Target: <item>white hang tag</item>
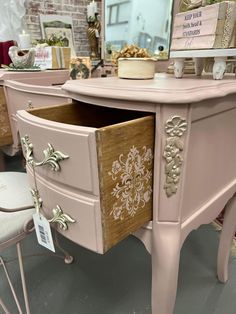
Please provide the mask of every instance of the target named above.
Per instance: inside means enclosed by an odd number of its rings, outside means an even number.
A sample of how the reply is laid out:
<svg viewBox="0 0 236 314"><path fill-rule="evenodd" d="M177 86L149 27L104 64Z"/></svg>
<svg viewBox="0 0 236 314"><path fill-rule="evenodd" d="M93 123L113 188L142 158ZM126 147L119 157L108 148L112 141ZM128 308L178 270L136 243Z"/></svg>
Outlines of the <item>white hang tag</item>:
<svg viewBox="0 0 236 314"><path fill-rule="evenodd" d="M50 224L46 218L41 214L40 213L36 213L33 215L33 219L36 233L37 239L39 244L48 249L54 252L55 252L55 248L54 245L51 231Z"/></svg>

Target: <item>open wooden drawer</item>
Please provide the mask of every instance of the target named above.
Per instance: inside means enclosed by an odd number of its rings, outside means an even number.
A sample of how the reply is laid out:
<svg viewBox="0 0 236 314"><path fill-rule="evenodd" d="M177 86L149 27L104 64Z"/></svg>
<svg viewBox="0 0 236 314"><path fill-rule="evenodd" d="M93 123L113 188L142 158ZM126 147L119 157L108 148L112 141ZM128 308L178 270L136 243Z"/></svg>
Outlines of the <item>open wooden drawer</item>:
<svg viewBox="0 0 236 314"><path fill-rule="evenodd" d="M152 218L152 180L154 133L154 116L148 113L102 107L79 102L76 103L24 111L18 111L17 116L25 156L29 164L34 164L36 173L42 182L47 182L62 191L64 195L74 193L78 198L87 197L99 203L94 208L94 221L85 220L84 224L96 224L96 230L103 230L97 233L98 238L102 239L102 249L98 250L103 253L131 233L135 231ZM51 205L48 199L57 200L59 193L53 193L46 184L41 184L40 196L44 203L44 197L47 197L47 207ZM79 221L80 201L76 210L76 200L70 212L71 217ZM74 231L71 239L78 243L80 235ZM43 209L49 216L48 208ZM84 247L92 248L83 243ZM68 200L68 209L71 204ZM63 207L67 207L64 201ZM99 221L99 228L96 221Z"/></svg>
<svg viewBox="0 0 236 314"><path fill-rule="evenodd" d="M7 107L4 91L3 87L0 87L0 147L3 146L12 144L12 136L10 124Z"/></svg>

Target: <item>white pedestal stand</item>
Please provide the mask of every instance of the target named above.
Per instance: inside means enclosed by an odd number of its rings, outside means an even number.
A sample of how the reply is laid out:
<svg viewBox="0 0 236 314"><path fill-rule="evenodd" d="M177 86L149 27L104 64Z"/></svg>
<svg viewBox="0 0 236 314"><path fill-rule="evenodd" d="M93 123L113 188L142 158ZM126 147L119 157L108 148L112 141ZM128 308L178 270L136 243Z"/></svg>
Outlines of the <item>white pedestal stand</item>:
<svg viewBox="0 0 236 314"><path fill-rule="evenodd" d="M198 50L193 50L171 51L170 54L170 58L174 59L174 73L176 78L182 78L183 74L184 66L184 62L185 58L193 58L195 62L195 72L199 77L202 73L204 65L204 58L210 57L214 57L213 75L213 79L220 80L223 78L226 68L226 63L227 57L236 57L236 51L235 47L230 49L220 49Z"/></svg>

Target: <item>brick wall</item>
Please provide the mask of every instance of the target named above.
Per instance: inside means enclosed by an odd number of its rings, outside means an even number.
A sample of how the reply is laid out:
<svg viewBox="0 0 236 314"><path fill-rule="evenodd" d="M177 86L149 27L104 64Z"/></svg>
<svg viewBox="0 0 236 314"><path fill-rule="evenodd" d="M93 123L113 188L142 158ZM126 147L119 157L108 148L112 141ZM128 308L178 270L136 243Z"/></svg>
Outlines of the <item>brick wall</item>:
<svg viewBox="0 0 236 314"><path fill-rule="evenodd" d="M26 12L25 20L32 39L41 39L41 33L39 15L42 14L50 14L67 15L72 16L73 23L74 35L75 47L76 55L87 56L89 55L89 47L87 37L87 27L86 14L87 4L92 0L25 0ZM101 3L98 2L99 10L101 7Z"/></svg>

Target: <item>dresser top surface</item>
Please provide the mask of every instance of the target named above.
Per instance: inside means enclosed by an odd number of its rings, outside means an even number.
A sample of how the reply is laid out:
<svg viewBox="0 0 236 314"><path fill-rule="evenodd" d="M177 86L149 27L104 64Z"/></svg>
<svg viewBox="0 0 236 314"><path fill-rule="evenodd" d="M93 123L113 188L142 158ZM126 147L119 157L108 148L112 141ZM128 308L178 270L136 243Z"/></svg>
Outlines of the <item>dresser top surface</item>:
<svg viewBox="0 0 236 314"><path fill-rule="evenodd" d="M28 77L31 78L44 77L60 75L68 75L69 71L64 69L65 70L54 70L36 71L28 71L30 72L24 71L8 71L4 69L0 69L0 82L6 80L12 80L24 78Z"/></svg>
<svg viewBox="0 0 236 314"><path fill-rule="evenodd" d="M173 75L169 75L162 73L164 74L157 74L153 80L134 80L120 79L116 77L102 78L98 78L83 80L75 80L67 81L62 87L62 89L66 90L71 98L77 98L76 96L78 95L103 98L136 101L145 101L155 103L192 103L201 101L207 99L221 97L231 94L236 94L236 80L234 75L226 75L223 80L213 80L211 75L204 75L200 77L192 76L186 76L181 79L176 79Z"/></svg>

